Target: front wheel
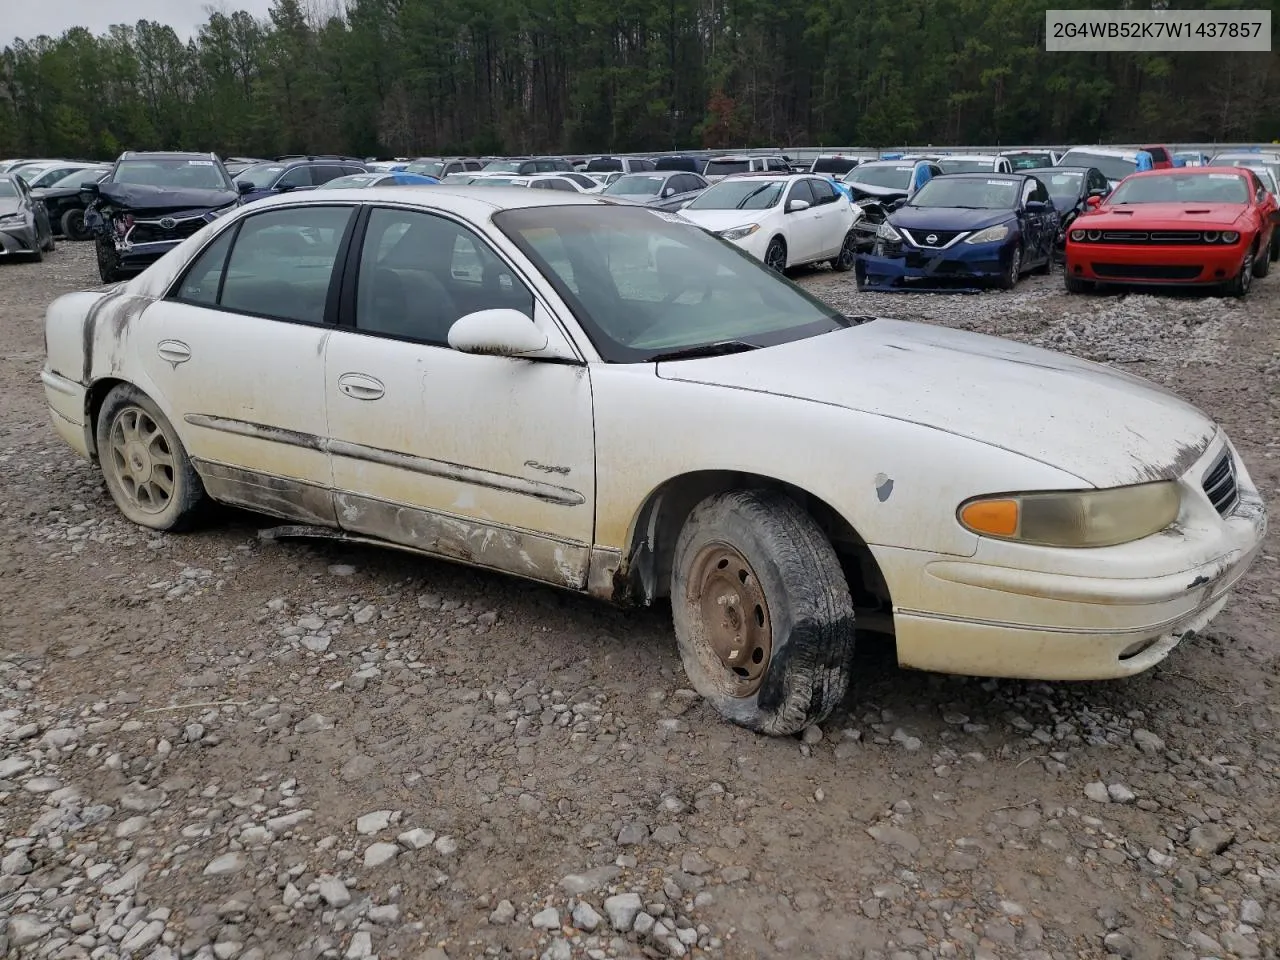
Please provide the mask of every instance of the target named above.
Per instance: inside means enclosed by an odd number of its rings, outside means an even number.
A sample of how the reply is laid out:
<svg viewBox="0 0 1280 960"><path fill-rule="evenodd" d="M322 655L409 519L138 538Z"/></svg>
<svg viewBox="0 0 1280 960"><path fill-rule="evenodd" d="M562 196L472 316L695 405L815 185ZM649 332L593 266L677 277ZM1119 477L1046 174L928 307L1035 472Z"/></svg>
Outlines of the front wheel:
<svg viewBox="0 0 1280 960"><path fill-rule="evenodd" d="M847 272L853 269L856 261L857 251L857 239L855 231L850 230L845 236L838 256L830 262L832 269L838 272Z"/></svg>
<svg viewBox="0 0 1280 960"><path fill-rule="evenodd" d="M1000 286L1007 291L1015 288L1021 275L1022 261L1021 245L1016 245L1013 249L1005 271L1000 280Z"/></svg>
<svg viewBox="0 0 1280 960"><path fill-rule="evenodd" d="M814 520L792 498L777 492L737 490L713 495L693 509L676 543L671 586L673 621L682 662L692 685L724 718L752 730L771 735L791 735L825 719L843 698L848 686L854 642L854 612L849 589L836 552Z"/></svg>
<svg viewBox="0 0 1280 960"><path fill-rule="evenodd" d="M770 243L765 254L764 262L767 267L780 274L785 272L787 258L786 243L779 237L775 237Z"/></svg>
<svg viewBox="0 0 1280 960"><path fill-rule="evenodd" d="M97 261L101 280L105 284L115 283L123 278L118 262L118 256L113 244L99 235L96 242L96 249Z"/></svg>
<svg viewBox="0 0 1280 960"><path fill-rule="evenodd" d="M1239 272L1234 278L1225 285L1225 292L1230 296L1241 298L1246 296L1251 289L1255 263L1255 251L1251 248L1243 258Z"/></svg>
<svg viewBox="0 0 1280 960"><path fill-rule="evenodd" d="M114 388L105 399L96 424L97 452L108 490L123 515L136 524L158 530L174 531L190 525L205 497L203 485L173 427L151 398L133 386L123 384Z"/></svg>
<svg viewBox="0 0 1280 960"><path fill-rule="evenodd" d="M89 239L89 234L85 227L84 218L84 211L80 209L72 209L64 213L61 219L61 228L64 237L71 241L83 241Z"/></svg>

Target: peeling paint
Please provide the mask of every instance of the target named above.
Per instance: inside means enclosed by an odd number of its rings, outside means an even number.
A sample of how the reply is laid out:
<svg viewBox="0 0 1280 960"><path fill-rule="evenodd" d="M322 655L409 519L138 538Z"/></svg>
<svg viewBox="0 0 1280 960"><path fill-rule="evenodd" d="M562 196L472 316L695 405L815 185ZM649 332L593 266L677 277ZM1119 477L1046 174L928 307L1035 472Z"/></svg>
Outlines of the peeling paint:
<svg viewBox="0 0 1280 960"><path fill-rule="evenodd" d="M893 479L888 476L884 473L878 473L874 478L874 482L878 500L882 503L887 501L892 494L894 483Z"/></svg>

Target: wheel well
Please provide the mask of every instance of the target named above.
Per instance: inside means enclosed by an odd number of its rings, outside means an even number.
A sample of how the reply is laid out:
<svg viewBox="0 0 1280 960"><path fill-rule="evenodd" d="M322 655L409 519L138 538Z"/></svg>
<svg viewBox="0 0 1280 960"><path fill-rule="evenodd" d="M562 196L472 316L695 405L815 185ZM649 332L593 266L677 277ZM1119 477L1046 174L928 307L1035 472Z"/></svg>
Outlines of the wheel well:
<svg viewBox="0 0 1280 960"><path fill-rule="evenodd" d="M107 396L116 386L123 385L126 381L113 378L105 378L92 383L86 395L86 437L90 455L96 458L97 454L96 444L97 424L98 417Z"/></svg>
<svg viewBox="0 0 1280 960"><path fill-rule="evenodd" d="M696 505L713 494L740 489L761 489L780 490L795 499L813 518L835 548L845 572L855 607L868 624L867 629L891 630L891 599L885 578L867 544L842 515L823 500L796 486L762 475L731 471L701 471L672 478L653 492L637 514L630 537L625 568L631 595L645 603L668 595L676 541L685 522ZM872 613L885 615L884 623L879 627L865 618Z"/></svg>

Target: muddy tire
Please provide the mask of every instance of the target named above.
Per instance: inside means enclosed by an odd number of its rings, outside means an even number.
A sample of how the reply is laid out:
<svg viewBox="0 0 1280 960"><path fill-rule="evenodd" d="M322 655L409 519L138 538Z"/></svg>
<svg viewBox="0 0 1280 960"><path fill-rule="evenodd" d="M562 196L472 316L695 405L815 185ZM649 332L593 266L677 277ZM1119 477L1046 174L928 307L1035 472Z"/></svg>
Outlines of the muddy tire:
<svg viewBox="0 0 1280 960"><path fill-rule="evenodd" d="M84 209L72 209L65 212L61 218L60 225L63 236L70 241L83 241L90 238L90 234L87 230L84 223Z"/></svg>
<svg viewBox="0 0 1280 960"><path fill-rule="evenodd" d="M158 530L177 531L188 527L195 519L206 495L201 481L172 425L149 397L132 385L119 385L105 399L95 426L98 458L109 493L124 516L136 524Z"/></svg>
<svg viewBox="0 0 1280 960"><path fill-rule="evenodd" d="M764 264L770 269L780 274L785 273L787 261L787 250L785 241L780 237L775 237L771 241L765 252Z"/></svg>
<svg viewBox="0 0 1280 960"><path fill-rule="evenodd" d="M835 550L812 518L790 496L770 491L732 491L711 496L692 510L676 543L670 592L674 626L683 665L693 687L726 719L759 733L789 736L825 719L843 698L848 686L854 642L854 613L849 589Z"/></svg>
<svg viewBox="0 0 1280 960"><path fill-rule="evenodd" d="M95 248L100 277L104 284L111 284L122 280L124 276L119 267L117 254L112 244L100 235L95 241Z"/></svg>
<svg viewBox="0 0 1280 960"><path fill-rule="evenodd" d="M854 268L857 256L857 240L855 231L849 231L844 238L839 254L836 258L830 261L830 265L833 271L840 272L848 272Z"/></svg>

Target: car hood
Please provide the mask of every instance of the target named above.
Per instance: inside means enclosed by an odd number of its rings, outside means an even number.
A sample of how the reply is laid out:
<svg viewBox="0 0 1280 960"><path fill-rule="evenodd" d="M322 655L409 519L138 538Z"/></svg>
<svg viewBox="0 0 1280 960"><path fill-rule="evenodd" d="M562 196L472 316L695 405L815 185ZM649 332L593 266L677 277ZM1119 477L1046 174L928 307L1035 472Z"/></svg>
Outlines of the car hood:
<svg viewBox="0 0 1280 960"><path fill-rule="evenodd" d="M1146 203L1126 205L1102 206L1078 219L1077 223L1087 222L1090 229L1133 229L1136 224L1164 223L1177 225L1181 228L1193 228L1204 225L1231 224L1246 212L1246 205L1231 203Z"/></svg>
<svg viewBox="0 0 1280 960"><path fill-rule="evenodd" d="M908 188L884 187L848 181L840 181L849 189L853 202L865 198L884 202L907 198L910 192Z"/></svg>
<svg viewBox="0 0 1280 960"><path fill-rule="evenodd" d="M103 182L99 187L101 199L112 206L151 213L164 213L190 212L220 208L235 203L239 196L238 192L229 190L181 189Z"/></svg>
<svg viewBox="0 0 1280 960"><path fill-rule="evenodd" d="M931 207L919 208L908 205L892 212L888 218L893 225L912 230L934 230L961 231L978 230L1007 222L1015 217L1014 211L1003 209L977 209L942 207Z"/></svg>
<svg viewBox="0 0 1280 960"><path fill-rule="evenodd" d="M904 321L877 319L849 329L774 347L720 357L661 363L657 374L663 378L787 396L919 424L1013 452L1062 470L1095 487L1110 487L1178 477L1204 452L1218 430L1211 419L1167 390L1136 377L1069 356L994 337Z"/></svg>
<svg viewBox="0 0 1280 960"><path fill-rule="evenodd" d="M687 207L680 211L683 217L710 231L721 231L748 224L757 223L771 212L773 208L763 209L734 209L730 210L708 209L691 209Z"/></svg>

